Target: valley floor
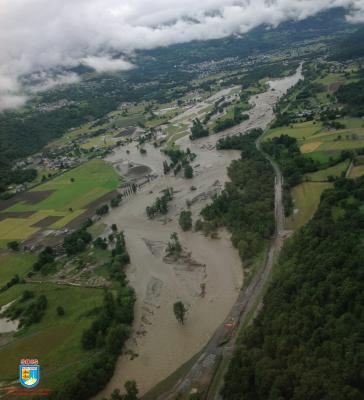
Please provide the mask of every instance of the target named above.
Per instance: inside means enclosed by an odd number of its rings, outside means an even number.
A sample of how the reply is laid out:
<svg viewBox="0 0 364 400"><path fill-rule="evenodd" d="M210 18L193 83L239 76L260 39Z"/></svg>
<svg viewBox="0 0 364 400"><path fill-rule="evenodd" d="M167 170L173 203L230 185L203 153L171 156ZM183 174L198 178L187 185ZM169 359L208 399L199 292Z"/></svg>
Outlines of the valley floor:
<svg viewBox="0 0 364 400"><path fill-rule="evenodd" d="M117 223L120 230L124 230L131 261L127 276L136 292L137 298L134 332L117 364L114 376L106 388L95 398L99 399L109 394L116 388L122 388L127 379L136 379L140 393L144 394L203 348L228 315L238 297L242 283L242 270L238 252L232 247L227 232L219 232L220 239L208 239L198 233L183 233L178 226L178 216L186 207L186 201L190 202L194 222L202 207L208 203L212 195L219 192L227 179L226 169L232 160L239 157L239 151L218 152L215 148L217 140L223 136L258 127L265 128L273 117L273 107L278 98L301 77L301 69L293 76L271 82L269 90L251 98L253 108L249 111L250 119L235 127L218 134L192 142L185 136L176 142L183 149L190 148L197 156L194 162L194 177L191 181L180 177L164 176L162 168L163 154L151 145L146 145L147 154L141 154L134 143L118 149L106 160L120 166L129 163L147 165L158 177L145 185L133 196L124 202L123 206L112 211L105 220L108 224ZM191 255L190 263L168 264L162 259L169 238L172 232L178 232L183 246ZM166 217L147 220L145 210L166 187L172 187L175 193L171 208ZM188 307L187 323L180 327L173 314L173 302L181 299ZM193 112L185 114L184 124L190 124ZM192 184L197 190L191 191Z"/></svg>

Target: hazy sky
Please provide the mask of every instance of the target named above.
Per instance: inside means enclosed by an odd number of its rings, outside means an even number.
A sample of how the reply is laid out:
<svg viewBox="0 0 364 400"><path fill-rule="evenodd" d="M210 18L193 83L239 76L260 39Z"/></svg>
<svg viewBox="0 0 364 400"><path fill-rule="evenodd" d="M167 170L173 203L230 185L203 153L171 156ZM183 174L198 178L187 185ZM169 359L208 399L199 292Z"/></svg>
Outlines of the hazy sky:
<svg viewBox="0 0 364 400"><path fill-rule="evenodd" d="M44 90L58 83L74 82L78 77L72 74L60 75L56 79L47 72L57 67L77 65L81 62L91 66L99 71L126 69L132 66L124 60L114 60L110 57L114 52L119 51L132 54L134 49L148 49L198 39L220 38L235 33L242 33L262 23L276 25L285 20L301 19L326 9L343 5L348 8L348 18L354 21L364 21L364 0L118 0L0 0L0 109L21 105L26 98L19 76L36 73L37 84L33 86L32 91Z"/></svg>

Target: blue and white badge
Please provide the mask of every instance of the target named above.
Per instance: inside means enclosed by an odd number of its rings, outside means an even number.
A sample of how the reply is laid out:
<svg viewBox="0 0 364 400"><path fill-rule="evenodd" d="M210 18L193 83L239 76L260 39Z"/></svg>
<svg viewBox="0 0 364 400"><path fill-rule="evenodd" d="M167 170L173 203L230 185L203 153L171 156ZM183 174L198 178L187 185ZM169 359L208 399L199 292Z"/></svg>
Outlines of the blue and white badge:
<svg viewBox="0 0 364 400"><path fill-rule="evenodd" d="M22 359L20 364L19 367L19 380L22 386L26 388L32 388L36 387L39 383L40 379L40 367L38 363L38 360L34 359L30 360L26 359Z"/></svg>

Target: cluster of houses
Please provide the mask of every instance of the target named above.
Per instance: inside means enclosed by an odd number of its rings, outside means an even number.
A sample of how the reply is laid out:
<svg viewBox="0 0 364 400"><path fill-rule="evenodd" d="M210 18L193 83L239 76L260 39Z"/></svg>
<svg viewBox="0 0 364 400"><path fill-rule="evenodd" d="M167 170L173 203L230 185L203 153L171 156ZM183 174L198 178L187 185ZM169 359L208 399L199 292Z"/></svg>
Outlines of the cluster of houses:
<svg viewBox="0 0 364 400"><path fill-rule="evenodd" d="M58 109L72 105L75 105L79 103L70 100L62 99L58 101L53 103L41 103L37 105L35 107L37 111L42 112L50 112L55 110Z"/></svg>

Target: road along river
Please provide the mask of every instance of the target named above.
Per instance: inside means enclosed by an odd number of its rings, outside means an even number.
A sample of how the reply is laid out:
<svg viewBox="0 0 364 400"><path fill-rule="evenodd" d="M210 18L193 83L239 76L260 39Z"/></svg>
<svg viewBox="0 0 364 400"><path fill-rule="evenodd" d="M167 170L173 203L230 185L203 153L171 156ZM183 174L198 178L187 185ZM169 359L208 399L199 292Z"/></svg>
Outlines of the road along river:
<svg viewBox="0 0 364 400"><path fill-rule="evenodd" d="M135 143L117 149L107 160L115 165L120 172L133 165L146 165L155 178L146 184L133 196L124 199L122 206L112 210L105 220L107 224L117 223L119 229L124 231L131 260L127 273L130 284L135 290L137 298L133 333L117 363L114 375L108 385L95 399L107 396L116 388L122 389L125 381L132 379L136 380L141 396L204 348L230 312L238 298L243 281L241 262L237 252L232 246L227 232L221 231L218 239L210 239L196 232L182 232L178 225L178 217L181 211L187 209L186 202L191 204L190 208L194 222L203 207L210 202L213 195L220 192L227 179L227 168L231 161L239 157L239 151L217 151L215 146L218 139L229 134L234 134L258 127L265 129L273 117L273 107L279 98L301 78L301 66L294 75L283 79L272 81L268 90L251 98L252 107L249 120L224 132L191 142L186 136L176 142L183 149L190 148L197 156L193 164L194 170L194 179L187 180L181 177L164 176L162 164L165 158L158 148L146 144L147 155L140 154ZM175 194L167 215L149 221L144 210L168 187L173 188ZM183 260L171 264L164 259L165 249L172 232L177 232L187 255ZM173 313L173 302L182 300L189 307L185 325L178 324ZM194 113L192 108L188 113L178 119L189 126Z"/></svg>

